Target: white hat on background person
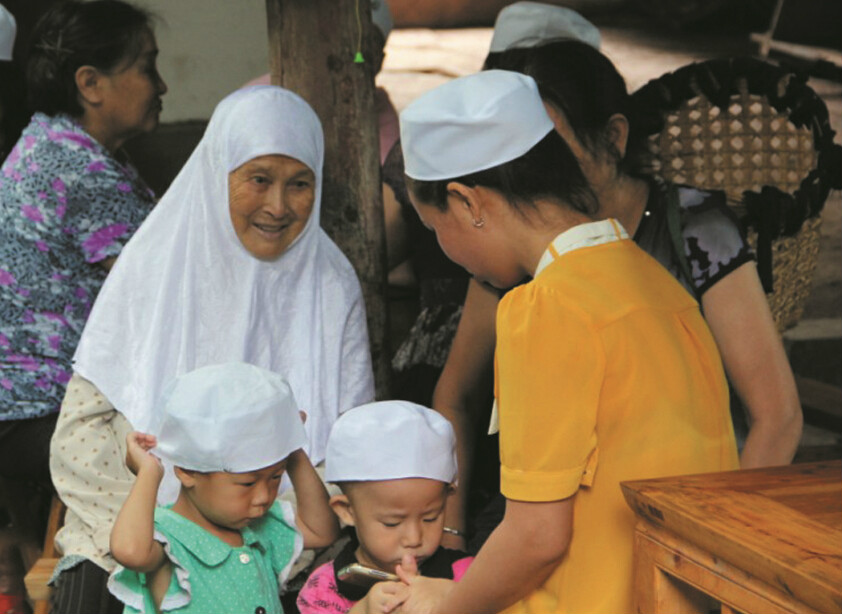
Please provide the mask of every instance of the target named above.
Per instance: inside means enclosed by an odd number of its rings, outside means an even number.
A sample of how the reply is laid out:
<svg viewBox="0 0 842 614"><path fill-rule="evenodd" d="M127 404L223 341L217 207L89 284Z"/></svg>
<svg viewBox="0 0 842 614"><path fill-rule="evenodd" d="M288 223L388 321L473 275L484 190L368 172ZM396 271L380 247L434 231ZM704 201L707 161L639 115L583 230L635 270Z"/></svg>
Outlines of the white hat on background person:
<svg viewBox="0 0 842 614"><path fill-rule="evenodd" d="M406 175L413 179L428 181L452 179L498 166L522 156L554 129L554 124L547 114L535 82L531 77L511 71L488 70L453 80L426 93L409 104L400 115L400 128Z"/></svg>
<svg viewBox="0 0 842 614"><path fill-rule="evenodd" d="M325 472L325 480L329 482L374 481L413 478L425 478L450 483L456 479L457 470L455 446L455 434L449 421L436 411L411 402L395 400L370 403L348 410L334 424L327 446Z"/></svg>
<svg viewBox="0 0 842 614"><path fill-rule="evenodd" d="M0 3L0 61L11 61L13 52L17 29L16 20L9 10Z"/></svg>
<svg viewBox="0 0 842 614"><path fill-rule="evenodd" d="M529 1L520 1L503 8L498 14L495 24L489 52L501 52L511 48L531 47L552 39L568 39L581 41L599 50L601 42L599 31L594 25L575 11L561 6Z"/></svg>
<svg viewBox="0 0 842 614"><path fill-rule="evenodd" d="M305 432L291 388L285 379L276 373L247 363L233 362L202 367L173 379L163 392L157 419L149 430L158 440L152 453L173 465L186 469L204 472L224 471L238 473L257 470L275 464L306 445Z"/></svg>
<svg viewBox="0 0 842 614"><path fill-rule="evenodd" d="M386 0L371 0L371 7L372 20L374 24L381 31L385 42L393 28L393 20L390 9Z"/></svg>

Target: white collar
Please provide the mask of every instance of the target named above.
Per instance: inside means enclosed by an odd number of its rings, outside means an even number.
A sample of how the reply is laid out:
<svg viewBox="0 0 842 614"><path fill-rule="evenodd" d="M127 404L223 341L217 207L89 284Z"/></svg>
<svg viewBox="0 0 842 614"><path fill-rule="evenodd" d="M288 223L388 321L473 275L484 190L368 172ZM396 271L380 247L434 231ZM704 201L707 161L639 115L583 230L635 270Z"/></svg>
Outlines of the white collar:
<svg viewBox="0 0 842 614"><path fill-rule="evenodd" d="M533 277L537 277L549 264L562 255L571 251L628 238L627 232L617 220L613 218L578 225L559 234L549 245L539 261Z"/></svg>

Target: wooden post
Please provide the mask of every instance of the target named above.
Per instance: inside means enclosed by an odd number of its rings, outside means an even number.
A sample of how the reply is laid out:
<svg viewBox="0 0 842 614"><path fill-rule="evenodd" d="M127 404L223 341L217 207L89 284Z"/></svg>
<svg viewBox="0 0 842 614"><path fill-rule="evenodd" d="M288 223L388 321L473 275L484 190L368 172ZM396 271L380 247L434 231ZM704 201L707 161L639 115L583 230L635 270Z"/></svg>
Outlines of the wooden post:
<svg viewBox="0 0 842 614"><path fill-rule="evenodd" d="M322 202L322 226L354 265L362 285L367 311L377 395L378 399L388 398L389 383L388 318L386 298L386 257L379 157L378 125L374 107L374 68L365 47L372 26L369 0L266 0L271 78L273 83L294 91L308 101L321 119L325 137L325 159ZM355 63L357 52L362 52L367 61Z"/></svg>

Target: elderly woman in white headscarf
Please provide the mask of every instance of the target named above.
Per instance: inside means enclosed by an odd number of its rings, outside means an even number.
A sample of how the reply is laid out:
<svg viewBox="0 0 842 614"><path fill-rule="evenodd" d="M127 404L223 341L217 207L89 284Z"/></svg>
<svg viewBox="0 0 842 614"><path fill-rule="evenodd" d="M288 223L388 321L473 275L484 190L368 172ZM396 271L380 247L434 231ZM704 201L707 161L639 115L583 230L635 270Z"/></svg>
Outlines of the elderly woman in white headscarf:
<svg viewBox="0 0 842 614"><path fill-rule="evenodd" d="M329 430L342 411L374 399L373 379L363 299L359 282L350 263L319 226L324 138L319 120L307 103L296 94L275 86L255 86L232 93L215 110L205 135L163 198L123 251L94 306L74 358L74 375L69 384L51 447L51 469L55 485L68 510L65 525L56 540L63 553L57 585L58 600L86 584L85 594L96 597L114 566L108 547L108 532L133 479L125 465L125 435L132 430L146 431L157 409L156 402L169 379L204 365L234 361L247 362L285 375L299 405L306 413L307 450L314 465L322 462ZM66 611L84 611L85 607L72 604Z"/></svg>

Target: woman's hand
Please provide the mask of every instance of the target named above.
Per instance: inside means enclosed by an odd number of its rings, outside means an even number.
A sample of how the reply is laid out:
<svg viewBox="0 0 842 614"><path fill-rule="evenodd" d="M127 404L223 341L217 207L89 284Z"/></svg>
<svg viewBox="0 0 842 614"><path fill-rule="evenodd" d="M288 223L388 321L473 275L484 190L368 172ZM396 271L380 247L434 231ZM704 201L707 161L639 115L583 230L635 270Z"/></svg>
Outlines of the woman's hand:
<svg viewBox="0 0 842 614"><path fill-rule="evenodd" d="M409 593L409 588L404 584L400 582L379 582L372 586L365 598L358 603L348 614L388 614L396 610L406 599Z"/></svg>
<svg viewBox="0 0 842 614"><path fill-rule="evenodd" d="M400 579L408 588L408 594L404 598L401 611L413 614L428 614L439 611L441 605L455 584L452 580L422 577L418 573L416 561L411 555L405 554L401 563L396 568L396 572Z"/></svg>
<svg viewBox="0 0 842 614"><path fill-rule="evenodd" d="M159 477L163 477L163 467L159 459L148 452L158 444L155 436L141 432L133 431L127 437L127 448L126 463L129 469L137 476L141 471L150 471L157 472Z"/></svg>

